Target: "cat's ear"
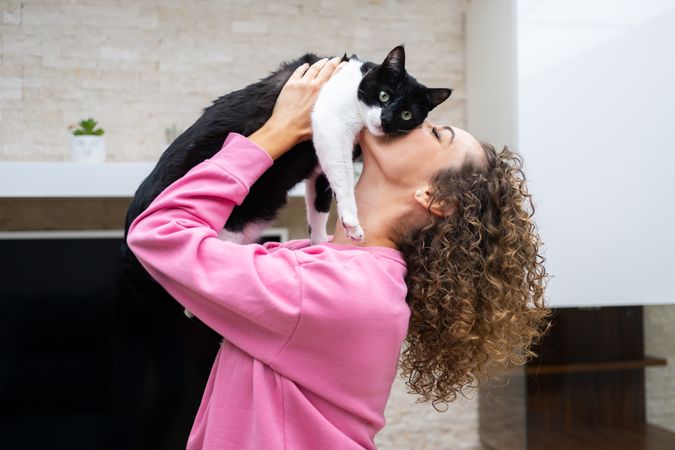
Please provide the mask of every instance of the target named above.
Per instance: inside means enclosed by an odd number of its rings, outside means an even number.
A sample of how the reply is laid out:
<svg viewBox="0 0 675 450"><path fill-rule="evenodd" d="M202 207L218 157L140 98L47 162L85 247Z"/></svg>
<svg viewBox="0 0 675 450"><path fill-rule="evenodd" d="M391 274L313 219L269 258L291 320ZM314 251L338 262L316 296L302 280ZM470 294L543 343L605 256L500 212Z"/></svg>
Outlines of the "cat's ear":
<svg viewBox="0 0 675 450"><path fill-rule="evenodd" d="M432 89L427 89L427 98L432 105L432 109L434 108L443 102L451 95L452 91L451 89L441 88L434 88Z"/></svg>
<svg viewBox="0 0 675 450"><path fill-rule="evenodd" d="M401 44L389 52L387 56L384 60L380 67L380 69L393 72L400 73L404 72L405 66L405 53L404 48Z"/></svg>

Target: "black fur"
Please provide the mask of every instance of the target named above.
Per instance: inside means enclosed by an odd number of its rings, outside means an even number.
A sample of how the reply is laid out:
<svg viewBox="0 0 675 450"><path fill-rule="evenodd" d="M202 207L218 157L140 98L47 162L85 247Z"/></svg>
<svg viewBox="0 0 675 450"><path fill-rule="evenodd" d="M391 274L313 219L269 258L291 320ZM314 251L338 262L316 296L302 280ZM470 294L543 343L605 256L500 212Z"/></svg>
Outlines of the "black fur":
<svg viewBox="0 0 675 450"><path fill-rule="evenodd" d="M426 118L429 112L449 97L452 91L448 89L431 89L422 85L405 71L405 53L402 46L398 46L390 52L388 56L380 67L368 62L361 67L364 77L358 89L358 97L365 105L382 107L381 119L383 131L389 135L395 135L402 134L420 125ZM378 96L383 91L390 95L390 100L383 103ZM410 111L411 119L405 120L400 116L404 111Z"/></svg>
<svg viewBox="0 0 675 450"><path fill-rule="evenodd" d="M137 190L127 212L122 250L122 271L125 281L141 296L143 301L160 303L171 298L145 271L126 244L129 225L169 185L184 175L193 167L219 151L228 133L235 132L248 136L261 127L269 118L281 89L295 69L306 62L312 64L320 59L316 54L308 53L296 60L282 64L278 70L267 77L242 89L222 96L205 109L201 117L172 143L160 157L156 166ZM363 66L365 76L359 88L359 98L367 104L375 104L381 88L389 89L396 101L382 109L387 118L383 123L385 132L395 134L408 130L420 124L430 110L450 95L450 90L429 90L405 73L403 47L396 47L381 66L367 62ZM299 182L309 177L319 163L312 142L308 141L297 145L275 160L274 164L254 183L242 204L234 208L225 226L228 231L241 232L246 224L257 221L272 221L287 202L287 192ZM328 212L333 195L325 175L316 177L316 194L315 206L318 211ZM416 119L403 124L393 116L400 114L401 108L411 108ZM431 91L443 91L444 97L437 92L435 101L430 100ZM354 158L360 154L358 147L354 152ZM341 60L350 60L345 53Z"/></svg>

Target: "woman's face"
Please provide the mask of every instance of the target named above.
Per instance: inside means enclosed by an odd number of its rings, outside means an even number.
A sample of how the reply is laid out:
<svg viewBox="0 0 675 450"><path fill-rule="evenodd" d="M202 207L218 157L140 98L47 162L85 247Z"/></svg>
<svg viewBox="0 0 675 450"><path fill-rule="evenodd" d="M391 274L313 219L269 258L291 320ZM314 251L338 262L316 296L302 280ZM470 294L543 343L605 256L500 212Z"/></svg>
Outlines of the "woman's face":
<svg viewBox="0 0 675 450"><path fill-rule="evenodd" d="M428 120L402 137L374 136L365 129L358 137L363 152L364 166L375 166L388 183L413 192L418 189L424 189L433 174L440 169L451 167L459 168L469 161L485 162L485 154L479 142L469 133L457 127L445 125L437 125Z"/></svg>

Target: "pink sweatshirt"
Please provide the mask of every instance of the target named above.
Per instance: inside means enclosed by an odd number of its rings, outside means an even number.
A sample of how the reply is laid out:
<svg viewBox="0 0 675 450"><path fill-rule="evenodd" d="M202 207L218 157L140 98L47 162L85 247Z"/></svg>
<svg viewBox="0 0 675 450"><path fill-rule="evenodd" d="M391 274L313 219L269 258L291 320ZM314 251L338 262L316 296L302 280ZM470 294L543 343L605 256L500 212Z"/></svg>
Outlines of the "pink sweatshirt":
<svg viewBox="0 0 675 450"><path fill-rule="evenodd" d="M218 153L191 169L187 174L166 188L130 226L127 243L147 271L180 303L225 338L216 357L187 444L188 449L274 450L375 449L374 436L384 425L384 410L397 369L400 348L407 331L409 312L406 302L405 263L399 250L383 247L364 247L327 243L312 246L307 239L276 243L242 245L217 239L235 204L241 204L251 186L273 163L271 156L246 138L231 132Z"/></svg>

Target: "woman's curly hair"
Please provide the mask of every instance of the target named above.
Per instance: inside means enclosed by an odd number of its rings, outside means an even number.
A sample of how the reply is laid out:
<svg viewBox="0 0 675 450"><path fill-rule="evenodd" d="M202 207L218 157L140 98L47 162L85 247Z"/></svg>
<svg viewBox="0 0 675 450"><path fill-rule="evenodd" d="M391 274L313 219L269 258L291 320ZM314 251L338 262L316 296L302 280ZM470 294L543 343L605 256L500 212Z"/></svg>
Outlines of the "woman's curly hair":
<svg viewBox="0 0 675 450"><path fill-rule="evenodd" d="M526 186L521 156L505 147L499 154L492 145L480 142L487 157L487 165L467 163L460 169L448 169L437 172L430 182L430 204L454 205L454 212L444 217L434 216L424 227L396 235L396 243L404 255L408 269L406 280L408 288L407 301L411 311L408 334L402 352L401 369L410 391L419 395L419 401L432 401L434 408L452 401L468 387L474 387L495 368L522 364L535 355L531 348L547 331L550 311L544 304L544 293L547 274L543 264L545 259L540 253L541 242L532 219L534 207Z"/></svg>

